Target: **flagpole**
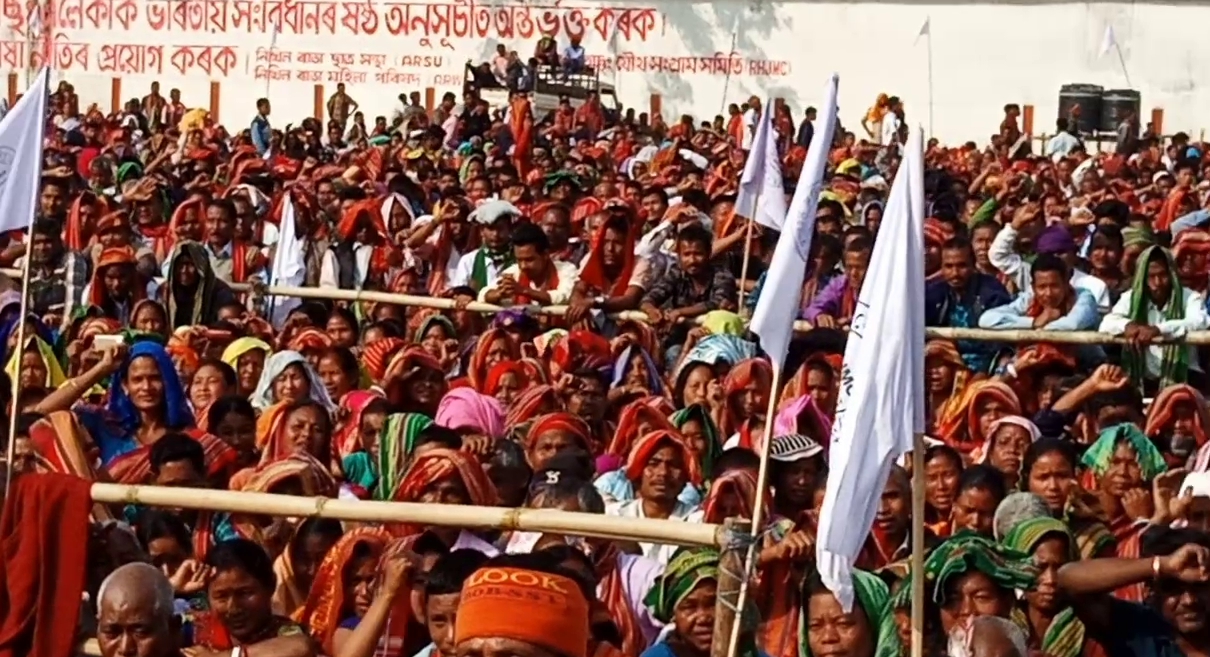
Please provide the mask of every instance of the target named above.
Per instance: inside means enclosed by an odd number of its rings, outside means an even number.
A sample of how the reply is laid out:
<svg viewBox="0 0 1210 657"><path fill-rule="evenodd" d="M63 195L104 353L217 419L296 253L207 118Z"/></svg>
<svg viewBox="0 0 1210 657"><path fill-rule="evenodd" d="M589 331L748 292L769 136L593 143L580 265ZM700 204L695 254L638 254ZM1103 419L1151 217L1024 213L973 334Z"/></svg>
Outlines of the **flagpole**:
<svg viewBox="0 0 1210 657"><path fill-rule="evenodd" d="M748 317L744 307L745 290L744 285L747 279L748 265L750 256L754 219L750 218L747 220L743 259L741 267L741 273L738 288L738 314L744 317ZM760 191L758 190L755 203L758 207L760 198Z"/></svg>
<svg viewBox="0 0 1210 657"><path fill-rule="evenodd" d="M925 594L924 561L924 517L926 505L924 472L925 468L925 447L923 434L918 433L913 435L912 468L912 538L910 572L913 573L911 597L911 657L924 657L924 598Z"/></svg>
<svg viewBox="0 0 1210 657"><path fill-rule="evenodd" d="M1114 47L1117 53L1120 65L1127 83L1127 87L1133 87L1127 68L1123 52L1115 37L1114 42Z"/></svg>
<svg viewBox="0 0 1210 657"><path fill-rule="evenodd" d="M931 17L927 37L927 73L928 95L928 106L929 138L935 137L934 128L934 97L933 74L933 56L931 26Z"/></svg>
<svg viewBox="0 0 1210 657"><path fill-rule="evenodd" d="M26 237L26 252L22 269L22 290L19 311L17 333L17 346L15 350L15 354L17 365L14 378L11 382L12 392L12 406L10 411L6 457L5 499L12 481L18 417L20 413L21 371L21 362L25 348L25 342L27 306L29 293L30 266L33 236L33 226L31 222Z"/></svg>
<svg viewBox="0 0 1210 657"><path fill-rule="evenodd" d="M765 506L763 502L767 494L769 471L770 449L774 424L774 417L781 379L782 363L775 363L766 412L761 451L750 536L752 540L748 550L744 571L735 608L736 620L732 627L727 653L728 657L733 657L737 654L738 644L742 626L742 620L748 597L750 580L755 568L756 557L759 552L758 540L762 533ZM911 657L921 657L916 654Z"/></svg>

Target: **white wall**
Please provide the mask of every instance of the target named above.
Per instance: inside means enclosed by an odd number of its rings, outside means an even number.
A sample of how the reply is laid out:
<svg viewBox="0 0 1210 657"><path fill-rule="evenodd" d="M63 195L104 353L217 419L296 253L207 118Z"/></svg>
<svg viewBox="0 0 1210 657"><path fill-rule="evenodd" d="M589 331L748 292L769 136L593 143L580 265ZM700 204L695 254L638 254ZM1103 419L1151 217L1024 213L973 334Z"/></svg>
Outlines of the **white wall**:
<svg viewBox="0 0 1210 657"><path fill-rule="evenodd" d="M806 105L819 102L824 77L839 71L841 117L852 129L879 91L905 99L909 121L929 125L927 39L916 40L922 23L930 19L933 57L933 126L943 141L985 140L995 131L1006 101L1036 106L1036 132L1052 130L1060 84L1083 81L1117 89L1128 86L1116 54L1098 56L1106 26L1113 25L1134 88L1143 94L1144 121L1151 106L1165 108L1165 132L1198 130L1209 123L1210 93L1199 84L1210 66L1209 0L1192 0L1179 5L1153 2L1052 3L1023 0L1015 4L834 2L737 2L527 0L428 4L364 0L360 3L254 0L41 0L47 9L34 47L53 54L59 79L70 79L85 100L108 108L111 77L122 77L124 98L144 95L151 80L182 89L187 105L207 106L210 79L222 82L222 120L237 126L251 118L257 96L271 96L276 126L298 121L311 113L314 81L299 71L318 71L329 95L341 70L350 75L347 89L369 115L389 113L396 94L435 86L438 92L458 90L464 61L485 59L499 42L530 55L538 30L554 27L565 42L569 27L581 26L590 55L613 60L606 78L614 80L624 103L646 110L651 93L662 95L665 119L687 112L703 120L751 94L785 98L798 117ZM29 31L18 0L7 0L0 27L0 70L25 72L20 55ZM256 78L270 45L291 58L277 64L280 77L289 71L290 80ZM507 18L532 36L501 36ZM614 27L620 19L633 25L629 32ZM321 63L302 62L306 52Z"/></svg>

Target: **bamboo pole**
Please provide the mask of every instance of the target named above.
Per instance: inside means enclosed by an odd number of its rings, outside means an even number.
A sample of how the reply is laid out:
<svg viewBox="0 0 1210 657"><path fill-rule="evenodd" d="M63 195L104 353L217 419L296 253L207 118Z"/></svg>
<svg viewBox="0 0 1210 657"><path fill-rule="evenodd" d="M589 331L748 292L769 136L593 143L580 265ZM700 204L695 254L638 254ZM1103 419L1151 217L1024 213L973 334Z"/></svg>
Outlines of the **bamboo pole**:
<svg viewBox="0 0 1210 657"><path fill-rule="evenodd" d="M925 555L924 534L924 518L926 506L925 475L925 447L923 434L915 434L913 441L912 464L912 539L910 568L913 575L911 597L911 640L910 653L911 657L924 657L924 631L925 591L924 564Z"/></svg>
<svg viewBox="0 0 1210 657"><path fill-rule="evenodd" d="M519 306L504 306L473 301L462 308L452 299L364 290L346 290L326 287L308 288L284 286L264 286L233 282L229 287L238 292L254 291L267 295L323 300L362 301L445 310L459 309L488 314L519 308L532 315L563 316L568 311L568 306L541 306L534 304ZM1124 338L1094 331L1000 330L968 328L926 327L926 338L931 339L964 340L985 342L1074 344L1079 345L1128 345ZM1182 343L1192 345L1210 345L1210 330L1190 332L1183 340L1158 337L1151 344ZM623 311L609 314L610 319L648 323L647 315L640 311ZM793 327L795 332L806 333L815 329L809 321L797 320ZM23 278L20 270L0 268L0 274L16 280ZM691 321L701 324L701 318Z"/></svg>
<svg viewBox="0 0 1210 657"><path fill-rule="evenodd" d="M733 631L733 627L742 623L742 613L737 606L745 560L745 551L733 545L729 545L721 551L718 577L714 625L710 653L710 657L728 657L729 642ZM749 534L751 530L750 521L737 518L727 518L724 522L723 528L728 534L736 536Z"/></svg>
<svg viewBox="0 0 1210 657"><path fill-rule="evenodd" d="M358 522L398 522L473 529L492 529L589 536L605 539L660 543L687 546L724 546L725 536L721 525L637 518L622 518L593 514L544 509L511 508L370 501L353 501L328 498L202 489L95 483L90 487L93 502L223 511L235 513L297 517L318 517Z"/></svg>

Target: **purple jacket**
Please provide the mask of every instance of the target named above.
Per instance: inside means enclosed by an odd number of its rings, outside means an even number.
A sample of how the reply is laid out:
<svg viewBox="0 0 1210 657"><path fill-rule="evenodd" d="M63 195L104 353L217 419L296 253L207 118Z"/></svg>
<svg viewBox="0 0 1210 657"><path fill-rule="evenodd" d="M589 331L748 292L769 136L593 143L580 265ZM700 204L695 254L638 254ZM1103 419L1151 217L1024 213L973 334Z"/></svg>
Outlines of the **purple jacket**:
<svg viewBox="0 0 1210 657"><path fill-rule="evenodd" d="M842 274L833 277L823 289L817 292L814 298L801 314L802 319L812 322L820 315L829 315L838 319L841 308L841 303L849 284L847 276Z"/></svg>

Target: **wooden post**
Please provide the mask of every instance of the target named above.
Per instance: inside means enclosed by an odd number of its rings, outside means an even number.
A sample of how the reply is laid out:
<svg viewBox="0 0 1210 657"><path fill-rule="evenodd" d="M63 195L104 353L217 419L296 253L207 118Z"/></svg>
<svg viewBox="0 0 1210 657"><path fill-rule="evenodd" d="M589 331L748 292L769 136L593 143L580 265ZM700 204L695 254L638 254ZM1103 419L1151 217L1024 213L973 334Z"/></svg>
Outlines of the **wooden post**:
<svg viewBox="0 0 1210 657"><path fill-rule="evenodd" d="M1158 136L1164 136L1163 127L1163 108L1152 108L1151 115L1151 121L1154 133Z"/></svg>
<svg viewBox="0 0 1210 657"><path fill-rule="evenodd" d="M7 96L10 108L15 104L19 92L18 81L18 77L17 73L10 73L8 76L8 89Z"/></svg>
<svg viewBox="0 0 1210 657"><path fill-rule="evenodd" d="M1034 131L1035 109L1033 105L1024 105L1022 111L1022 131L1029 139L1032 142Z"/></svg>
<svg viewBox="0 0 1210 657"><path fill-rule="evenodd" d="M322 84L314 84L313 107L312 116L321 119L321 123L324 123L323 119L324 115L325 97L324 88Z"/></svg>
<svg viewBox="0 0 1210 657"><path fill-rule="evenodd" d="M710 657L726 657L734 624L742 621L742 616L738 617L735 609L738 599L741 586L741 579L735 575L744 573L746 550L730 548L721 550L715 614L715 620L710 653ZM751 521L735 518L727 518L724 522L724 531L727 536L745 536L751 533Z"/></svg>
<svg viewBox="0 0 1210 657"><path fill-rule="evenodd" d="M221 83L217 81L211 81L209 91L209 112L213 121L219 123L220 103L220 91Z"/></svg>
<svg viewBox="0 0 1210 657"><path fill-rule="evenodd" d="M662 97L658 94L651 94L650 99L650 110L649 117L652 119L662 111Z"/></svg>
<svg viewBox="0 0 1210 657"><path fill-rule="evenodd" d="M436 90L432 87L426 87L424 94L424 102L427 111L431 114L436 106Z"/></svg>
<svg viewBox="0 0 1210 657"><path fill-rule="evenodd" d="M115 77L111 79L111 113L117 113L121 111L123 105L122 100L121 81L121 77Z"/></svg>

